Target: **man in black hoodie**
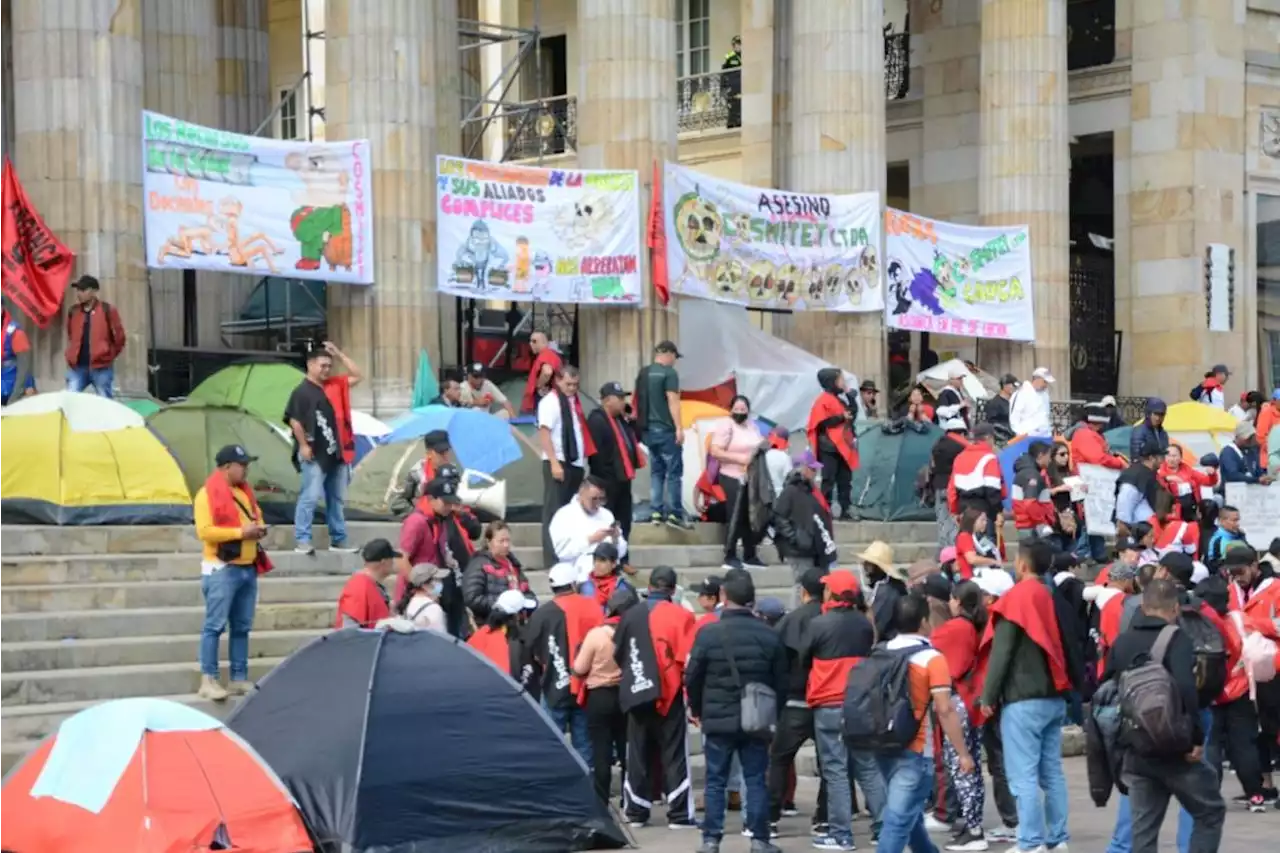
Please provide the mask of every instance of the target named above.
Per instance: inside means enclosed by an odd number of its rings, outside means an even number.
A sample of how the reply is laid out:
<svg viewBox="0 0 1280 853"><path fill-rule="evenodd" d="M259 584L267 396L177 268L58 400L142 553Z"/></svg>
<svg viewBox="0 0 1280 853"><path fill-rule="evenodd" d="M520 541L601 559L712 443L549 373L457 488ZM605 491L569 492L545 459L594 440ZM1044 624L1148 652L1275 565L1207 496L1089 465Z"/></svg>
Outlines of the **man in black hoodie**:
<svg viewBox="0 0 1280 853"><path fill-rule="evenodd" d="M1204 732L1200 722L1195 674L1195 649L1187 634L1176 628L1181 605L1182 591L1172 579L1156 579L1144 589L1141 613L1136 614L1129 629L1118 636L1106 663L1102 679L1118 678L1122 672L1152 660L1153 651L1162 630L1173 625L1175 629L1160 660L1174 680L1182 699L1182 712L1192 724L1191 743L1198 744L1184 756L1149 756L1127 749L1124 756L1124 780L1128 788L1132 813L1132 853L1156 853L1159 833L1172 794L1193 818L1188 853L1217 853L1226 810L1215 771L1202 761Z"/></svg>
<svg viewBox="0 0 1280 853"><path fill-rule="evenodd" d="M837 561L837 548L832 533L832 519L830 510L814 486L814 475L823 468L811 451L806 451L793 459L795 467L787 477L782 490L772 506L774 541L780 557L792 568L793 590L791 606L795 607L799 601L801 577L811 568L817 566L824 570Z"/></svg>

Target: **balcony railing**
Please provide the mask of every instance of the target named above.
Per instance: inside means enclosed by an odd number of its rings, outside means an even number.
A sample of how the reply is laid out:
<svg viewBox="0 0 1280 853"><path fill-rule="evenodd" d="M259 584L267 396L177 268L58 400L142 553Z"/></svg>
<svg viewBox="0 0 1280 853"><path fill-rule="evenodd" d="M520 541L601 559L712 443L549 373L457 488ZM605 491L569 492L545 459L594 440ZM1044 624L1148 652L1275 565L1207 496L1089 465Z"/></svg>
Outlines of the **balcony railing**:
<svg viewBox="0 0 1280 853"><path fill-rule="evenodd" d="M1107 65L1114 61L1116 52L1115 38L1116 32L1116 0L1070 0L1067 7L1068 31L1068 69L1073 70Z"/></svg>
<svg viewBox="0 0 1280 853"><path fill-rule="evenodd" d="M505 110L503 115L507 123L507 138L503 160L528 160L563 154L576 149L577 113L576 96L565 95L516 105Z"/></svg>
<svg viewBox="0 0 1280 853"><path fill-rule="evenodd" d="M884 40L884 63L886 99L891 101L905 98L910 88L910 33L886 33Z"/></svg>

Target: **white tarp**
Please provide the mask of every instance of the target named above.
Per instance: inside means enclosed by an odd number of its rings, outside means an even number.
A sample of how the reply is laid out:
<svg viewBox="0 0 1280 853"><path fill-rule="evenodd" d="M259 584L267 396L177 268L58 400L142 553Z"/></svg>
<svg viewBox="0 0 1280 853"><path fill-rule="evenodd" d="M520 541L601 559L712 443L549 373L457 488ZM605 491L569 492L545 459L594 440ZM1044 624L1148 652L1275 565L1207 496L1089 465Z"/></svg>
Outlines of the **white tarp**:
<svg viewBox="0 0 1280 853"><path fill-rule="evenodd" d="M794 430L802 430L806 425L810 409L821 390L817 381L817 371L833 365L799 347L778 338L756 327L751 321L745 308L701 299L681 299L679 303L680 331L679 344L683 358L676 363L682 389L688 391L701 390L719 385L732 378L736 383L737 391L751 399L754 415ZM846 370L847 388L857 389L858 379Z"/></svg>

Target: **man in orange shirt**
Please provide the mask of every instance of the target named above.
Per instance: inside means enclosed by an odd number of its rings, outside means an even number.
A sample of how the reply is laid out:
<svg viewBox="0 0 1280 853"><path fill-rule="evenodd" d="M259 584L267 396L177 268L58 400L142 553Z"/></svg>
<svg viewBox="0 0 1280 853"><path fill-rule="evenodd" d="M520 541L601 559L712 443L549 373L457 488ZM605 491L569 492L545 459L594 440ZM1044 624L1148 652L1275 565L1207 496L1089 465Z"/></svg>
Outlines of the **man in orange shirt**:
<svg viewBox="0 0 1280 853"><path fill-rule="evenodd" d="M1257 414L1255 427L1259 446L1260 463L1263 468L1268 470L1274 475L1280 473L1268 465L1269 455L1280 448L1280 432L1276 432L1276 440L1269 443L1269 436L1273 431L1273 427L1280 423L1280 388L1276 388L1272 393L1269 402L1259 407Z"/></svg>

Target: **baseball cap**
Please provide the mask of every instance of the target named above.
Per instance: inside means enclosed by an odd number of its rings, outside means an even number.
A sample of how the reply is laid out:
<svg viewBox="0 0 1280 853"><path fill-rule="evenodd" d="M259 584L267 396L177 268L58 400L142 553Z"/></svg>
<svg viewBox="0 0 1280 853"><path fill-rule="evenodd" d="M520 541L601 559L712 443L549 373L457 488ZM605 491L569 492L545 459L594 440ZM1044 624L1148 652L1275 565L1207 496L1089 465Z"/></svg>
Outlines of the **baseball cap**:
<svg viewBox="0 0 1280 853"><path fill-rule="evenodd" d="M1270 400L1274 401L1280 401L1280 387L1273 390Z"/></svg>
<svg viewBox="0 0 1280 853"><path fill-rule="evenodd" d="M664 589L673 589L677 586L678 580L676 570L669 566L658 566L651 571L649 579L649 586L653 588Z"/></svg>
<svg viewBox="0 0 1280 853"><path fill-rule="evenodd" d="M785 615L785 608L781 601L775 597L765 597L756 602L756 613L768 622L775 622Z"/></svg>
<svg viewBox="0 0 1280 853"><path fill-rule="evenodd" d="M100 290L100 285L98 279L91 275L86 274L79 277L72 285L73 288L79 290Z"/></svg>
<svg viewBox="0 0 1280 853"><path fill-rule="evenodd" d="M1256 429L1253 424L1247 421L1242 421L1235 426L1234 435L1235 439L1249 439L1256 436Z"/></svg>
<svg viewBox="0 0 1280 853"><path fill-rule="evenodd" d="M1038 367L1033 371L1032 378L1039 378L1050 384L1057 382L1047 367Z"/></svg>
<svg viewBox="0 0 1280 853"><path fill-rule="evenodd" d="M1013 579L1008 572L1002 569L984 569L975 574L974 581L983 592L993 597L998 598L1012 589L1014 585Z"/></svg>
<svg viewBox="0 0 1280 853"><path fill-rule="evenodd" d="M993 425L987 422L981 422L974 426L972 432L973 438L978 439L989 439L995 437L995 430Z"/></svg>
<svg viewBox="0 0 1280 853"><path fill-rule="evenodd" d="M1190 556L1181 552L1170 552L1162 556L1159 561L1159 565L1164 568L1184 587L1189 585L1194 571L1194 562Z"/></svg>
<svg viewBox="0 0 1280 853"><path fill-rule="evenodd" d="M479 362L473 362L468 367L467 371L469 376L480 377L485 375L485 368L483 364Z"/></svg>
<svg viewBox="0 0 1280 853"><path fill-rule="evenodd" d="M420 587L432 581L441 574L441 569L433 564L427 563L421 563L414 566L409 573L408 582L411 587Z"/></svg>
<svg viewBox="0 0 1280 853"><path fill-rule="evenodd" d="M1235 568L1242 568L1252 565L1258 561L1258 553L1252 547L1242 544L1236 544L1226 550L1222 560L1222 566L1229 571Z"/></svg>
<svg viewBox="0 0 1280 853"><path fill-rule="evenodd" d="M246 464L256 461L258 457L249 455L245 448L241 445L226 445L218 451L215 457L215 465L220 466L233 463Z"/></svg>
<svg viewBox="0 0 1280 853"><path fill-rule="evenodd" d="M457 504L461 501L457 493L458 481L437 476L427 484L425 492L428 497L438 499L450 504Z"/></svg>
<svg viewBox="0 0 1280 853"><path fill-rule="evenodd" d="M522 592L518 590L506 590L498 596L494 606L499 612L509 615L515 615L524 610L536 609L536 601L528 597Z"/></svg>
<svg viewBox="0 0 1280 853"><path fill-rule="evenodd" d="M1116 406L1117 404L1116 398L1112 395L1106 395L1101 398L1100 403L1103 406Z"/></svg>
<svg viewBox="0 0 1280 853"><path fill-rule="evenodd" d="M945 602L949 601L951 597L952 585L942 573L934 573L925 577L921 587L926 596Z"/></svg>
<svg viewBox="0 0 1280 853"><path fill-rule="evenodd" d="M709 596L718 598L722 585L722 581L720 577L712 575L705 578L694 587L695 594L699 596Z"/></svg>
<svg viewBox="0 0 1280 853"><path fill-rule="evenodd" d="M451 445L448 433L444 430L433 430L426 433L424 440L425 446L429 449L441 453L446 453L450 450Z"/></svg>
<svg viewBox="0 0 1280 853"><path fill-rule="evenodd" d="M593 552L593 558L597 560L605 560L615 562L619 560L619 552L617 546L611 542L605 541L597 544Z"/></svg>
<svg viewBox="0 0 1280 853"><path fill-rule="evenodd" d="M612 396L619 397L624 397L629 395L620 382L610 381L601 386L599 396L602 399Z"/></svg>
<svg viewBox="0 0 1280 853"><path fill-rule="evenodd" d="M1016 376L1010 373L1006 373L1001 377L1000 382L1001 387L1008 385L1017 385L1019 381Z"/></svg>
<svg viewBox="0 0 1280 853"><path fill-rule="evenodd" d="M572 563L562 562L553 566L548 573L548 580L549 584L553 589L571 586L576 582L578 575L576 568Z"/></svg>
<svg viewBox="0 0 1280 853"><path fill-rule="evenodd" d="M941 549L939 556L939 563L941 564L954 561L957 556L957 550L955 546L948 546Z"/></svg>
<svg viewBox="0 0 1280 853"><path fill-rule="evenodd" d="M801 576L800 581L800 587L813 598L820 598L822 594L823 585L823 579L826 574L826 569L816 566L806 570Z"/></svg>
<svg viewBox="0 0 1280 853"><path fill-rule="evenodd" d="M792 457L793 468L797 469L804 468L817 471L822 470L823 466L817 459L812 450L806 450Z"/></svg>
<svg viewBox="0 0 1280 853"><path fill-rule="evenodd" d="M828 588L834 595L841 595L845 593L857 593L860 588L857 577L853 572L846 570L839 570L830 572L822 578L822 584Z"/></svg>
<svg viewBox="0 0 1280 853"><path fill-rule="evenodd" d="M655 352L660 353L665 353L674 354L678 358L682 357L674 341L668 340L664 340L655 345Z"/></svg>
<svg viewBox="0 0 1280 853"><path fill-rule="evenodd" d="M1131 537L1124 536L1117 539L1116 548L1117 552L1128 551L1140 551L1144 548L1140 543Z"/></svg>
<svg viewBox="0 0 1280 853"><path fill-rule="evenodd" d="M1228 367L1224 364L1217 364L1213 366L1212 371L1214 373L1222 373L1229 377L1231 376L1231 372Z"/></svg>
<svg viewBox="0 0 1280 853"><path fill-rule="evenodd" d="M1104 424L1110 422L1110 414L1106 411L1104 403L1088 403L1085 407L1085 411L1086 419L1091 423L1099 423Z"/></svg>
<svg viewBox="0 0 1280 853"><path fill-rule="evenodd" d="M401 555L386 538L376 538L366 543L361 550L361 556L365 563L374 563L397 558Z"/></svg>

